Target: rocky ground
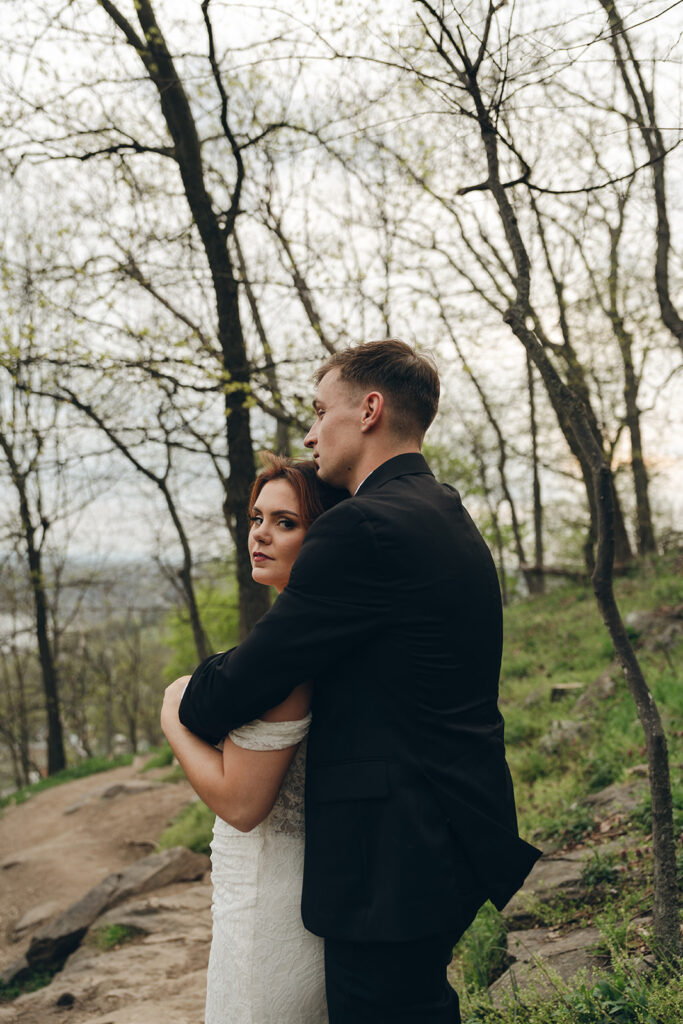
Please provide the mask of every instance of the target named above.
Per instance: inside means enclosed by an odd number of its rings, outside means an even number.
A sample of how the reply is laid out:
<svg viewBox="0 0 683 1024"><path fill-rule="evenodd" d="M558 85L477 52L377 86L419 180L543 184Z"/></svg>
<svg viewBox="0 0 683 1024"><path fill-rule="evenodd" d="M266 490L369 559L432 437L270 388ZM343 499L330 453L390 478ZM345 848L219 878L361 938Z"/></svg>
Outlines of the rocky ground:
<svg viewBox="0 0 683 1024"><path fill-rule="evenodd" d="M49 957L61 941L77 947L49 985L0 1007L0 1022L55 1024L68 1021L72 1024L199 1024L203 1019L204 989L210 939L210 888L207 858L185 852L153 855L157 838L177 812L194 798L188 783L163 784L150 773L140 774L138 763L43 791L21 805L7 808L0 822L0 971L7 978L20 967L26 954L33 963ZM124 922L133 938L105 951L97 944L103 928Z"/></svg>

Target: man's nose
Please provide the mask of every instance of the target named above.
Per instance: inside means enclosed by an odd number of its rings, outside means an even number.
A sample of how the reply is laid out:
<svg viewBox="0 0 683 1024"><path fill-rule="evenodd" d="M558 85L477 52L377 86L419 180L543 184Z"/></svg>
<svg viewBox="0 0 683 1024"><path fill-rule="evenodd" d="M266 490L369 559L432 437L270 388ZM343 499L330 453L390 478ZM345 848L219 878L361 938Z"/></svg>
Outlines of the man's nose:
<svg viewBox="0 0 683 1024"><path fill-rule="evenodd" d="M305 438L303 443L305 448L313 448L315 443L316 437L315 428L316 424L314 423Z"/></svg>

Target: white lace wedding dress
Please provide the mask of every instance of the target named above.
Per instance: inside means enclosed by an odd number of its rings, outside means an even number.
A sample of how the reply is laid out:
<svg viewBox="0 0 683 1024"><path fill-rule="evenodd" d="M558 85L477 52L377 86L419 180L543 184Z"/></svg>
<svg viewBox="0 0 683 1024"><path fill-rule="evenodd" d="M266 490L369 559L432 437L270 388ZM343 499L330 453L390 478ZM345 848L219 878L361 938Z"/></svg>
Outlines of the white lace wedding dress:
<svg viewBox="0 0 683 1024"><path fill-rule="evenodd" d="M303 815L306 743L300 743L270 815L249 833L243 833L216 817L211 850L213 893L213 934L208 971L205 1024L328 1024L324 982L323 940L306 931L301 921L300 908L303 869L304 827ZM229 733L233 743L256 750L281 749L303 740L310 724L310 715L302 721L273 723L257 720Z"/></svg>

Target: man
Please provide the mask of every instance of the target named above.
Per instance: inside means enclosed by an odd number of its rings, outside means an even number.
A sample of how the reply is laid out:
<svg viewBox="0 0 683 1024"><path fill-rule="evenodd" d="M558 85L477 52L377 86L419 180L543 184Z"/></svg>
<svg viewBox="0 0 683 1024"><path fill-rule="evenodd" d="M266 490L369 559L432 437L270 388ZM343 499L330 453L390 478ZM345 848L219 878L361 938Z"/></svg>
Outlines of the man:
<svg viewBox="0 0 683 1024"><path fill-rule="evenodd" d="M305 926L324 938L330 1024L423 1024L460 1021L457 997L445 979L452 948L487 897L501 908L520 885L540 853L518 838L513 792L504 754L503 722L496 705L503 629L499 588L491 555L453 489L436 482L420 452L423 438L437 411L440 379L432 363L399 340L371 342L334 354L317 372L316 419L304 442L312 451L321 478L352 495L318 519L309 530L285 590L244 642L231 652L208 659L194 673L180 706L181 722L211 741L278 704L301 680L314 679L313 721L307 745L306 842L302 911Z"/></svg>

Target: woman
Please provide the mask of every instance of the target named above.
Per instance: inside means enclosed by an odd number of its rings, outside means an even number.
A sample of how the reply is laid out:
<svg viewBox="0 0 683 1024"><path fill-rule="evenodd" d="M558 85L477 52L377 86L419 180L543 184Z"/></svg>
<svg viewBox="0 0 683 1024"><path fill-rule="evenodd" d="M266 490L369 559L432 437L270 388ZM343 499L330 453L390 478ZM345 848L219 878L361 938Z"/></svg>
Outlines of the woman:
<svg viewBox="0 0 683 1024"><path fill-rule="evenodd" d="M305 738L310 722L310 687L304 682L281 704L259 719L229 733L220 752L185 729L178 720L178 708L187 676L167 688L160 721L169 742L197 794L217 814L212 842L213 934L208 974L205 1024L325 1024L327 1017L324 987L323 941L305 930L300 916L304 829L303 820ZM283 590L310 523L345 494L319 482L313 462L296 463L268 454L262 458L266 467L252 487L249 547L254 581Z"/></svg>

